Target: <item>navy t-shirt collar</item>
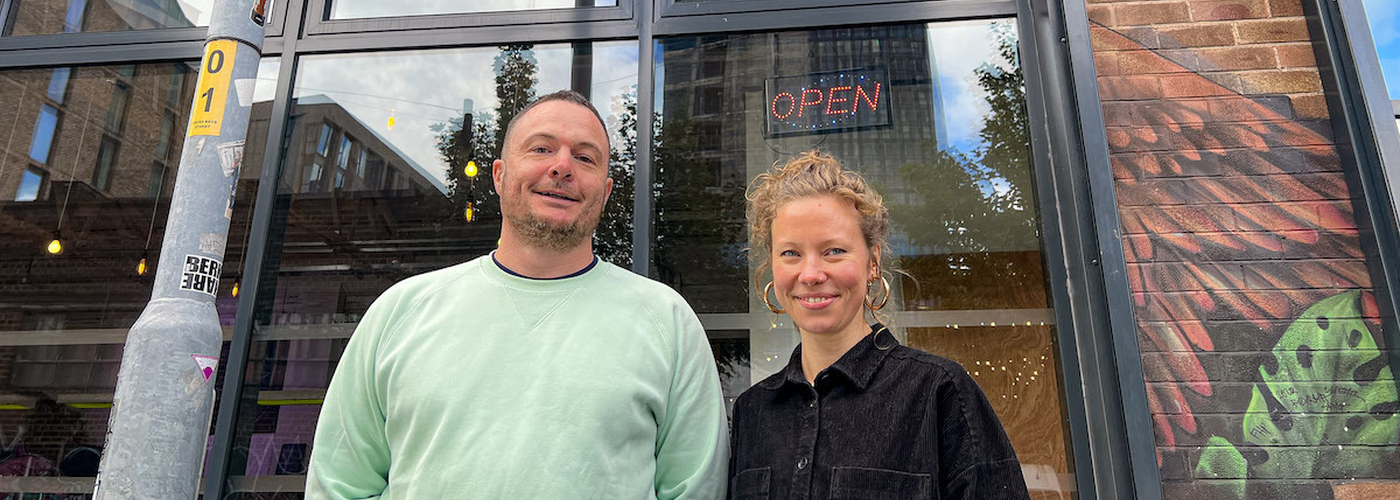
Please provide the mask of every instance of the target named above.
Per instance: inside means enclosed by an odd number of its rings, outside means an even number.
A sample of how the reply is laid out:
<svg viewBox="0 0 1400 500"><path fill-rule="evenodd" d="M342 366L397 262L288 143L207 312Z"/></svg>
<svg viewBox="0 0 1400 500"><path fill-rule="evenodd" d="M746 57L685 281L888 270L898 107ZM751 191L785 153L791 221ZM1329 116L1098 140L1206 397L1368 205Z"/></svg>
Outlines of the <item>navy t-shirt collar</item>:
<svg viewBox="0 0 1400 500"><path fill-rule="evenodd" d="M544 278L533 277L522 274L510 269L502 264L496 257L494 250L490 255L492 261L498 268L507 273L514 276L526 279L537 280L557 280L571 278L585 274L596 266L599 261L598 257L595 255L587 266L580 270L563 276Z"/></svg>

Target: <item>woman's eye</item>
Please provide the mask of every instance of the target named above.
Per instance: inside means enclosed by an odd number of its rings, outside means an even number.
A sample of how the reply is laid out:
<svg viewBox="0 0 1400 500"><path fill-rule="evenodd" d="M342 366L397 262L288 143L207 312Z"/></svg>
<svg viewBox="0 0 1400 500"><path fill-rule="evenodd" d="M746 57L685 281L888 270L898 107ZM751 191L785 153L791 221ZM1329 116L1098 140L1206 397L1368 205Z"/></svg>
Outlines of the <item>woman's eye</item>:
<svg viewBox="0 0 1400 500"><path fill-rule="evenodd" d="M834 255L838 255L847 253L848 252L844 249L838 248L835 248L828 250L828 254Z"/></svg>
<svg viewBox="0 0 1400 500"><path fill-rule="evenodd" d="M795 251L791 250L785 250L780 253L780 256L787 257L793 257L798 255Z"/></svg>

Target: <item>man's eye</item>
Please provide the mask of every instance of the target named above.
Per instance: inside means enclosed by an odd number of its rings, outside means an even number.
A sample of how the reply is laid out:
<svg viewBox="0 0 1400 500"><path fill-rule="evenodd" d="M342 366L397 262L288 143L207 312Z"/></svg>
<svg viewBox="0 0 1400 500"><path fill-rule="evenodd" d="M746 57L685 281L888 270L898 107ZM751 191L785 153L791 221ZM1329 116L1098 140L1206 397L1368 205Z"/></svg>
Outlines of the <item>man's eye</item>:
<svg viewBox="0 0 1400 500"><path fill-rule="evenodd" d="M575 158L585 163L590 164L595 164L594 160L590 157L586 156L579 156Z"/></svg>
<svg viewBox="0 0 1400 500"><path fill-rule="evenodd" d="M542 146L537 146L531 149L532 152L541 153L548 153L549 151L550 150L546 147Z"/></svg>

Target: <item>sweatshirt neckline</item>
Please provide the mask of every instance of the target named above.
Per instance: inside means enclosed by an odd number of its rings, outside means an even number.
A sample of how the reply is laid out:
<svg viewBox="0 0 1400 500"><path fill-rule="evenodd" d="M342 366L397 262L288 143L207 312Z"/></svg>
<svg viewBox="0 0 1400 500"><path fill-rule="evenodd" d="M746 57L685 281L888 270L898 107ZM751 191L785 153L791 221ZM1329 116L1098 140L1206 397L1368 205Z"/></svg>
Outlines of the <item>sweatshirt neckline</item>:
<svg viewBox="0 0 1400 500"><path fill-rule="evenodd" d="M608 267L595 255L593 261L585 268L577 272L564 276L552 278L534 278L521 275L510 270L501 265L495 260L494 251L478 261L483 272L497 281L508 286L519 289L544 291L570 289L591 282L608 271Z"/></svg>

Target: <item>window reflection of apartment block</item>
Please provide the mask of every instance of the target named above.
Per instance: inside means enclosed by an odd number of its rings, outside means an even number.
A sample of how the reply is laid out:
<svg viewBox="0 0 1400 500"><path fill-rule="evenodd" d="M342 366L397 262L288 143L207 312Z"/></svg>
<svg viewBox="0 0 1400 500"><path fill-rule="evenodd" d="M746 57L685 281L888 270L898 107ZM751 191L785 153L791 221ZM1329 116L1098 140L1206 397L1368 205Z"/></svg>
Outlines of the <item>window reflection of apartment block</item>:
<svg viewBox="0 0 1400 500"><path fill-rule="evenodd" d="M448 190L443 181L422 167L335 101L323 95L301 97L296 101L288 144L289 155L279 191L303 194L368 191L390 193L399 196L415 196L436 191L445 196ZM271 102L254 104L253 115L254 129L265 126ZM249 153L261 156L263 151L250 149Z"/></svg>

